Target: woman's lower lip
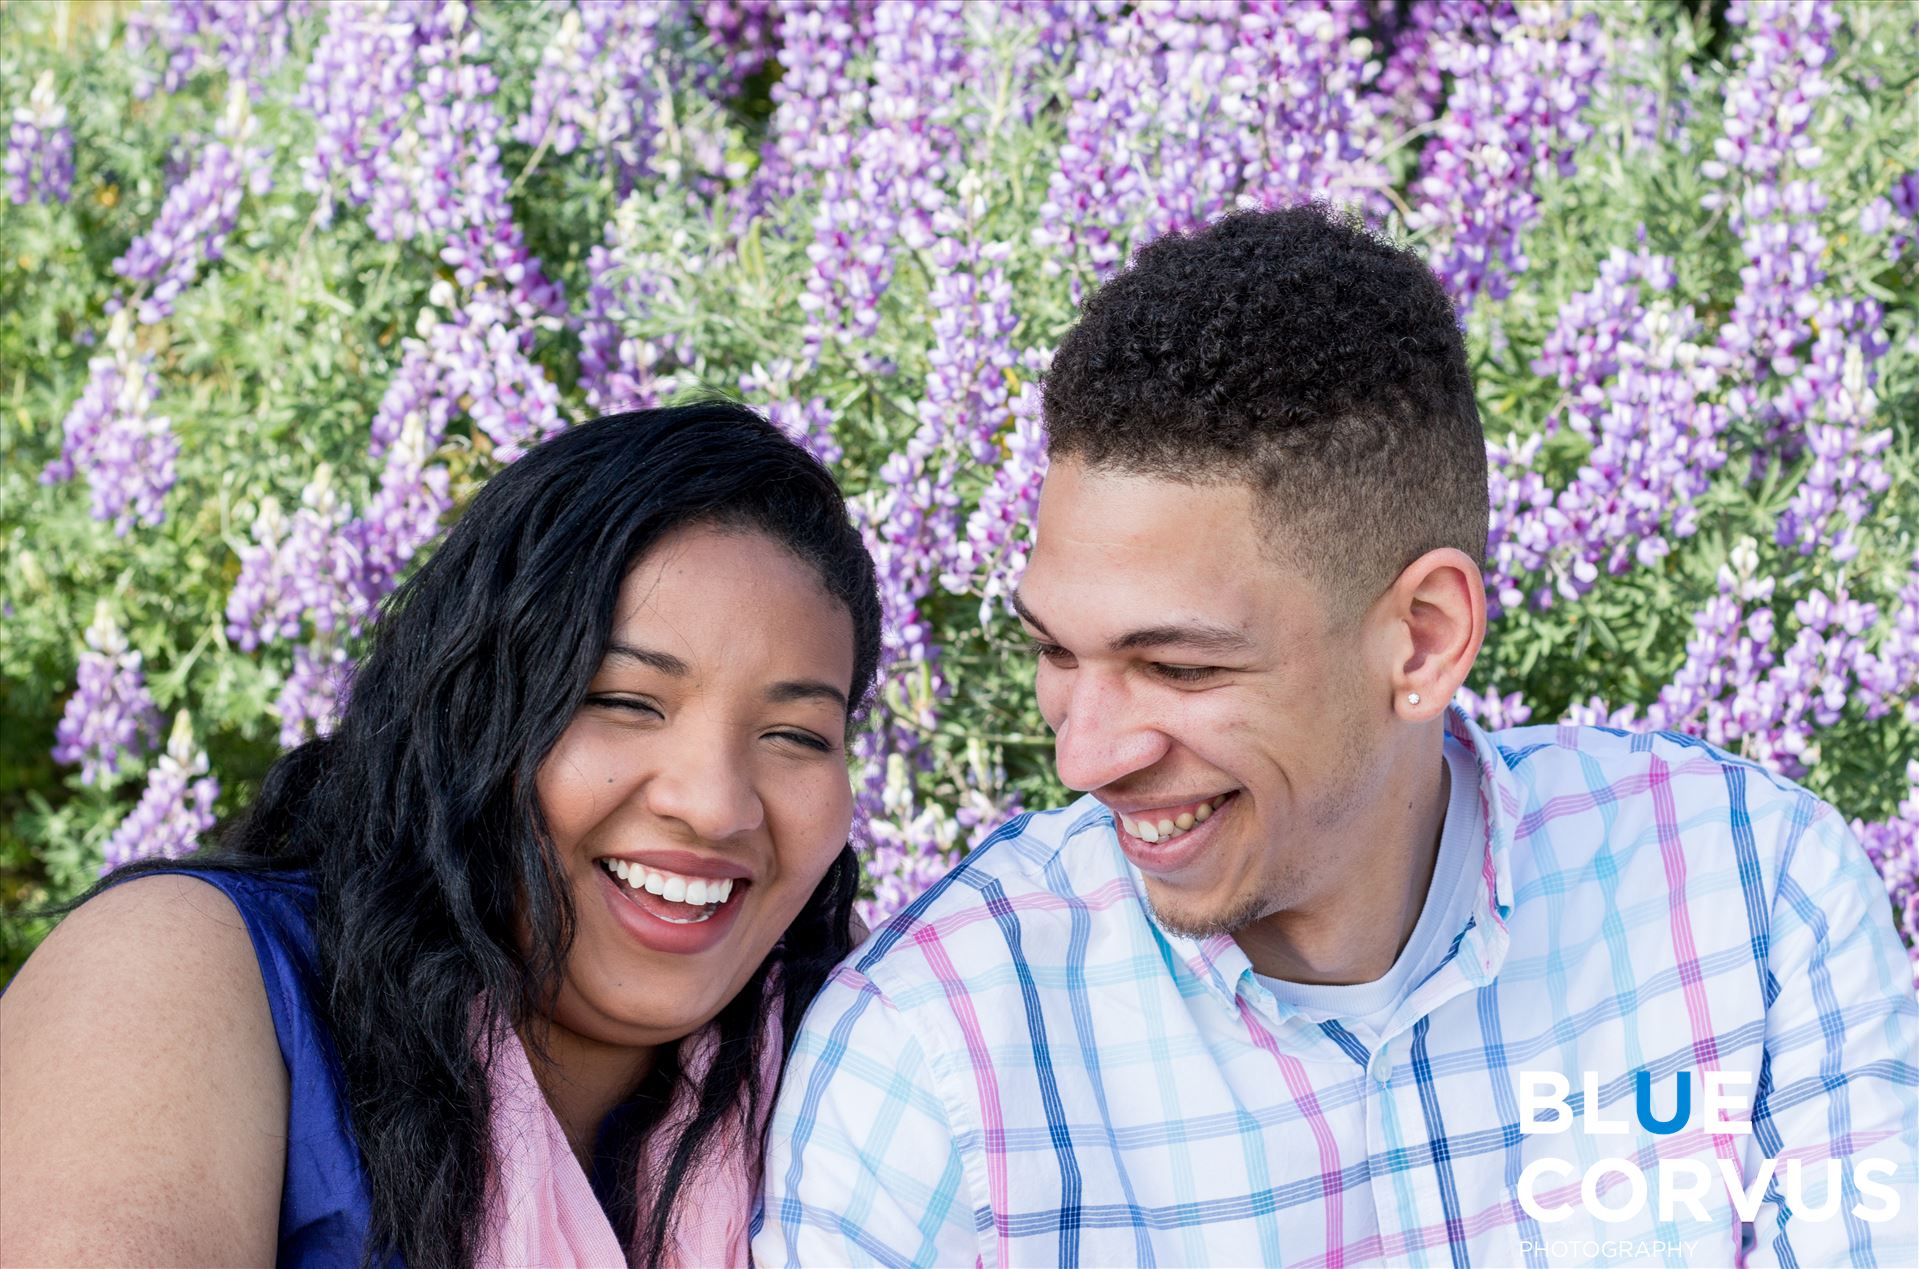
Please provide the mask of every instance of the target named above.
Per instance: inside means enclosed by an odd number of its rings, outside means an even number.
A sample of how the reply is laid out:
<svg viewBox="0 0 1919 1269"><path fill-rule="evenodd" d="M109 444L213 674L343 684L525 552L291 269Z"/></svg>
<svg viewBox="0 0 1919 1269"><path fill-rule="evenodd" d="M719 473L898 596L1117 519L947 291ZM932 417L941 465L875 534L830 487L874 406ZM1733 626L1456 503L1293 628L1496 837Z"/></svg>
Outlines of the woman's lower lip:
<svg viewBox="0 0 1919 1269"><path fill-rule="evenodd" d="M1127 832L1119 817L1115 815L1115 829L1124 854L1141 872L1159 878L1166 878L1188 867L1211 845L1213 837L1218 835L1220 824L1230 813L1237 800L1236 790L1221 803L1208 819L1168 841L1148 842Z"/></svg>
<svg viewBox="0 0 1919 1269"><path fill-rule="evenodd" d="M703 921L677 922L665 920L645 910L628 895L628 886L597 865L594 869L604 890L608 909L618 924L639 943L653 951L681 955L699 953L715 947L725 939L738 916L745 894L752 888L746 883L737 883L728 899Z"/></svg>

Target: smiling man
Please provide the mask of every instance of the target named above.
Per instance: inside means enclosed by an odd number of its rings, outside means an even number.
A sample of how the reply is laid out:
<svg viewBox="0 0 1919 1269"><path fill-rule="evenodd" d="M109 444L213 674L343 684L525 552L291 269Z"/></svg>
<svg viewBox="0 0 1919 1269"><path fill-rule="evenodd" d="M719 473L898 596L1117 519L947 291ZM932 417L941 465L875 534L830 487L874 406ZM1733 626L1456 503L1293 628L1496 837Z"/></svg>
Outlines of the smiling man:
<svg viewBox="0 0 1919 1269"><path fill-rule="evenodd" d="M1236 215L1200 233L1159 239L1092 299L1059 350L1045 388L1051 464L1017 610L1036 647L1036 689L1063 783L1087 795L1065 810L1016 818L843 965L799 1034L771 1132L760 1264L1192 1264L1918 1263L1919 1009L1878 878L1834 811L1792 784L1682 736L1543 726L1489 735L1450 705L1485 639L1486 456L1461 335L1443 289L1414 255L1323 209Z"/></svg>

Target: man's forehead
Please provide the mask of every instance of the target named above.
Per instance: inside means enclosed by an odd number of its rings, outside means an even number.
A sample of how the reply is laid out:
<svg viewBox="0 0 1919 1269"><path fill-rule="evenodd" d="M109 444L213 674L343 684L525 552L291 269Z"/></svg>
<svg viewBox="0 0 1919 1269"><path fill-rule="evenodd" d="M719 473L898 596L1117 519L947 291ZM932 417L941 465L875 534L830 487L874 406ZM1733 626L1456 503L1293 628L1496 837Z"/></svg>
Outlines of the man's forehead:
<svg viewBox="0 0 1919 1269"><path fill-rule="evenodd" d="M1053 465L1042 486L1038 512L1039 544L1052 536L1077 549L1136 550L1164 556L1258 549L1259 539L1256 499L1250 486L1238 481L1194 481L1147 471L1131 471L1112 465L1089 466L1076 459L1065 459Z"/></svg>
<svg viewBox="0 0 1919 1269"><path fill-rule="evenodd" d="M1308 577L1274 558L1263 540L1261 515L1266 514L1249 486L1236 482L1198 484L1145 474L1125 473L1068 460L1053 465L1042 493L1036 543L1019 590L1022 614L1040 623L1063 622L1079 629L1097 623L1100 643L1124 638L1132 631L1175 623L1262 638L1264 632L1321 611L1321 595Z"/></svg>

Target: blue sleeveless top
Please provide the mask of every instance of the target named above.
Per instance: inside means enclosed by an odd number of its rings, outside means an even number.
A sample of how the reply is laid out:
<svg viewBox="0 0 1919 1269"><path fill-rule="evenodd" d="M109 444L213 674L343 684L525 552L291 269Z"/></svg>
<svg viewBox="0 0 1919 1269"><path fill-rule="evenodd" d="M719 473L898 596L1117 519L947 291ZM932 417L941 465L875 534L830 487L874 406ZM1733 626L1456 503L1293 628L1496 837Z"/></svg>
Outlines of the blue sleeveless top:
<svg viewBox="0 0 1919 1269"><path fill-rule="evenodd" d="M276 1264L280 1267L358 1265L371 1219L370 1192L349 1120L342 1068L317 1006L317 949L313 927L316 893L306 873L246 874L214 869L177 868L142 875L177 873L196 878L221 890L242 915L255 950L278 1042L289 1076L286 1165L282 1191ZM384 1264L399 1269L400 1259L391 1256Z"/></svg>

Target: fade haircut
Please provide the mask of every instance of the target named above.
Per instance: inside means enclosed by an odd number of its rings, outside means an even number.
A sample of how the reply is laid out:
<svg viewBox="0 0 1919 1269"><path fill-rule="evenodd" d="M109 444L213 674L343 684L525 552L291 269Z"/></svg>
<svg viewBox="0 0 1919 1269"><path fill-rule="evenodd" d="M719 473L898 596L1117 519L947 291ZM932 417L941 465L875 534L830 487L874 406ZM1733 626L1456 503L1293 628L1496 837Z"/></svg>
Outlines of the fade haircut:
<svg viewBox="0 0 1919 1269"><path fill-rule="evenodd" d="M1195 233L1164 236L1139 251L1130 266L1089 297L1055 357L1043 388L1049 454L1089 466L1203 484L1250 483L1268 512L1266 538L1276 555L1320 583L1338 616L1356 617L1417 557L1437 547L1456 547L1483 567L1489 515L1485 446L1457 314L1435 275L1411 250L1322 205L1302 205L1279 210L1234 213Z"/></svg>

